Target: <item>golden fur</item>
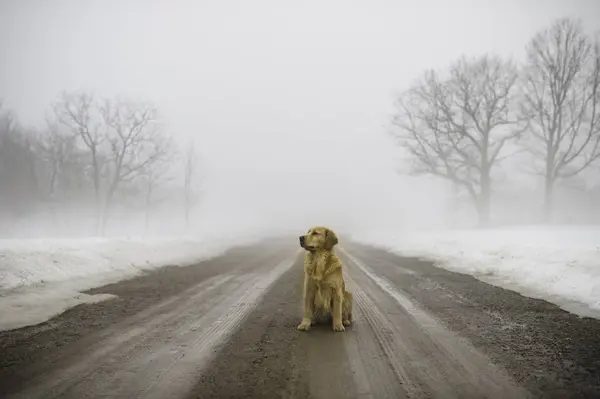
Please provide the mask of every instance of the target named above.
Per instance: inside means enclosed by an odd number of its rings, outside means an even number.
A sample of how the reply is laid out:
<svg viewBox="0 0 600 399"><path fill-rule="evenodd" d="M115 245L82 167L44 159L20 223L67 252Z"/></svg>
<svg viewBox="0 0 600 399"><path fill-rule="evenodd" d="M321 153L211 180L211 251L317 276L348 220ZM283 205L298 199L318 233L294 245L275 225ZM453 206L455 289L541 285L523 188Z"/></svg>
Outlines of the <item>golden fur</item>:
<svg viewBox="0 0 600 399"><path fill-rule="evenodd" d="M304 263L304 289L303 302L304 306L303 319L297 330L309 331L314 318L320 321L331 316L333 331L345 331L344 326L350 325L352 321L352 306L353 300L352 293L346 291L342 271L342 263L340 259L335 253L333 248L338 242L338 238L330 228L320 226L309 229L306 235L300 237L300 244L306 251Z"/></svg>

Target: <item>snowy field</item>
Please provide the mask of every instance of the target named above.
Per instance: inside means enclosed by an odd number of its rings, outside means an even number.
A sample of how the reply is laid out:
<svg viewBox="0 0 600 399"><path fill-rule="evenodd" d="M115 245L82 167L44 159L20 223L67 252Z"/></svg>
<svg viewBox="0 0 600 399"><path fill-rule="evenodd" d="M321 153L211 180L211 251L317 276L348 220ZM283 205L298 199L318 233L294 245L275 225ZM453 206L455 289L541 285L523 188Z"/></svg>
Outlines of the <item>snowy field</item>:
<svg viewBox="0 0 600 399"><path fill-rule="evenodd" d="M144 271L167 265L189 265L201 260L219 255L232 246L251 242L251 239L242 237L212 237L208 239L191 238L117 239L52 239L0 240L0 330L12 329L41 323L73 306L83 303L90 303L110 298L110 295L88 295L80 292L89 289L132 277Z"/></svg>
<svg viewBox="0 0 600 399"><path fill-rule="evenodd" d="M455 271L470 274L483 281L520 292L525 295L550 301L572 312L589 316L600 317L600 226L576 226L562 227L526 226L527 227L484 230L458 230L431 232L399 233L377 233L351 237L356 241L384 248L402 255L419 257L434 260L438 266Z"/></svg>

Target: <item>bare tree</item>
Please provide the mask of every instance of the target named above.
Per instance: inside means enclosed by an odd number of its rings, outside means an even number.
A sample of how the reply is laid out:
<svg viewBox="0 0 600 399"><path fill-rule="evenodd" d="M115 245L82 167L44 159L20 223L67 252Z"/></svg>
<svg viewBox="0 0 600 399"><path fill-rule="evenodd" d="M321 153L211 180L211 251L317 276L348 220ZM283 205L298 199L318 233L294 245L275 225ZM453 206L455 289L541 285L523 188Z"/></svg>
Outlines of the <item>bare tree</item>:
<svg viewBox="0 0 600 399"><path fill-rule="evenodd" d="M152 169L163 164L171 159L174 149L171 138L164 134L158 120L158 112L151 104L137 103L118 99L114 101L104 100L100 110L104 122L106 126L105 138L108 144L109 152L107 171L107 187L105 192L102 225L102 232L104 232L114 196L119 187L132 182L139 177L158 173Z"/></svg>
<svg viewBox="0 0 600 399"><path fill-rule="evenodd" d="M152 168L147 168L143 173L141 177L144 185L144 200L145 210L144 233L148 232L151 213L154 208L168 199L170 195L168 192L164 191L162 193L157 190L174 179L174 176L170 173L171 171L167 163L171 159L165 158L161 162L157 162Z"/></svg>
<svg viewBox="0 0 600 399"><path fill-rule="evenodd" d="M194 141L188 147L184 161L184 215L186 232L189 227L189 219L191 210L198 200L198 196L194 186L194 182L197 174L197 156Z"/></svg>
<svg viewBox="0 0 600 399"><path fill-rule="evenodd" d="M48 198L53 198L59 189L69 163L73 161L76 144L75 142L77 135L67 133L62 130L60 124L53 120L46 120L47 128L38 135L38 142L39 150L46 168L46 173L48 178L47 187L47 194Z"/></svg>
<svg viewBox="0 0 600 399"><path fill-rule="evenodd" d="M102 123L97 111L97 105L92 94L83 92L75 93L69 93L63 92L59 100L55 102L52 106L55 115L59 123L70 129L81 141L89 152L93 189L94 187L95 208L98 213L100 211L102 203L102 178L103 158L102 149L105 139ZM95 229L97 234L99 227L100 217L97 217Z"/></svg>
<svg viewBox="0 0 600 399"><path fill-rule="evenodd" d="M490 208L492 187L491 174L493 167L502 159L501 154L507 142L519 134L517 119L512 109L518 73L512 62L488 55L470 60L463 58L452 65L447 78L442 78L433 71L426 72L424 77L398 99L397 104L398 113L393 118L394 129L391 133L410 154L413 162L411 172L415 174L429 174L448 179L468 192L478 211L480 225L484 226L490 224Z"/></svg>
<svg viewBox="0 0 600 399"><path fill-rule="evenodd" d="M2 109L2 103L0 103L0 211L4 210L8 211L11 217L20 216L31 210L39 199L39 183L36 168L35 135L21 126L12 112Z"/></svg>
<svg viewBox="0 0 600 399"><path fill-rule="evenodd" d="M552 218L554 186L557 180L573 177L589 167L592 163L600 158L600 45L585 34L580 22L569 19L560 19L545 30L536 34L527 47L527 61L525 72L521 113L527 120L529 134L525 143L528 150L538 163L534 171L544 176L545 186L545 196L544 215L547 222Z"/></svg>

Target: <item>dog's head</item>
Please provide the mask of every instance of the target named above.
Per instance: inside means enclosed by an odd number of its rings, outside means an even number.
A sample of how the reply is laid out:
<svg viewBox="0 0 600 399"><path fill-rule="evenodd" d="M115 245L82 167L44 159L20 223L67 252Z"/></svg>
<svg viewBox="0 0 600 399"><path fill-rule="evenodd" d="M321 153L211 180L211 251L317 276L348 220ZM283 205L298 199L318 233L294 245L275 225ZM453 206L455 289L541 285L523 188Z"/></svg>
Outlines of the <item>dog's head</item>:
<svg viewBox="0 0 600 399"><path fill-rule="evenodd" d="M300 246L306 250L312 252L322 250L329 251L338 243L338 239L334 232L330 229L326 227L322 227L313 227L308 230L307 234L299 237Z"/></svg>

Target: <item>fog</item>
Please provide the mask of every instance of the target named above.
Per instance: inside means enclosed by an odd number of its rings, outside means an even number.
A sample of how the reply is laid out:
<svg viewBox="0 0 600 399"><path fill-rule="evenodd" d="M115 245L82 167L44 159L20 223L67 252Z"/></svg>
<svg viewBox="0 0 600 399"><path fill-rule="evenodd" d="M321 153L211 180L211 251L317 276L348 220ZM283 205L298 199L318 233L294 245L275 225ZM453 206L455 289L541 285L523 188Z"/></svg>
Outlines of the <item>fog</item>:
<svg viewBox="0 0 600 399"><path fill-rule="evenodd" d="M410 175L411 156L390 135L397 97L428 69L443 70L460 58L493 54L522 63L527 42L538 32L562 17L580 18L588 33L600 29L600 4L596 1L378 1L151 1L133 0L107 1L4 1L0 6L0 47L3 59L0 80L1 111L12 113L21 130L44 135L62 93L93 93L95 97L153 103L160 116L160 129L173 140L179 152L159 169L169 176L154 191L161 198L148 210L142 197L126 196L127 186L121 185L113 200L103 235L164 235L224 233L238 231L277 234L306 230L311 225L328 225L339 231L421 229L477 226L477 212L465 193L445 178ZM44 195L28 202L15 194L2 201L0 235L7 237L95 235L98 211L89 190L81 190L66 199L48 201ZM544 194L544 179L526 171L530 162L526 155L512 156L494 168L490 219L494 225L539 222ZM556 185L553 218L554 223L600 222L600 172L595 163L572 178L560 180ZM184 217L184 162L191 142L195 149L193 179L194 203L187 226ZM15 192L23 186L14 179L4 178L0 191ZM43 167L35 173L36 195L45 190Z"/></svg>

